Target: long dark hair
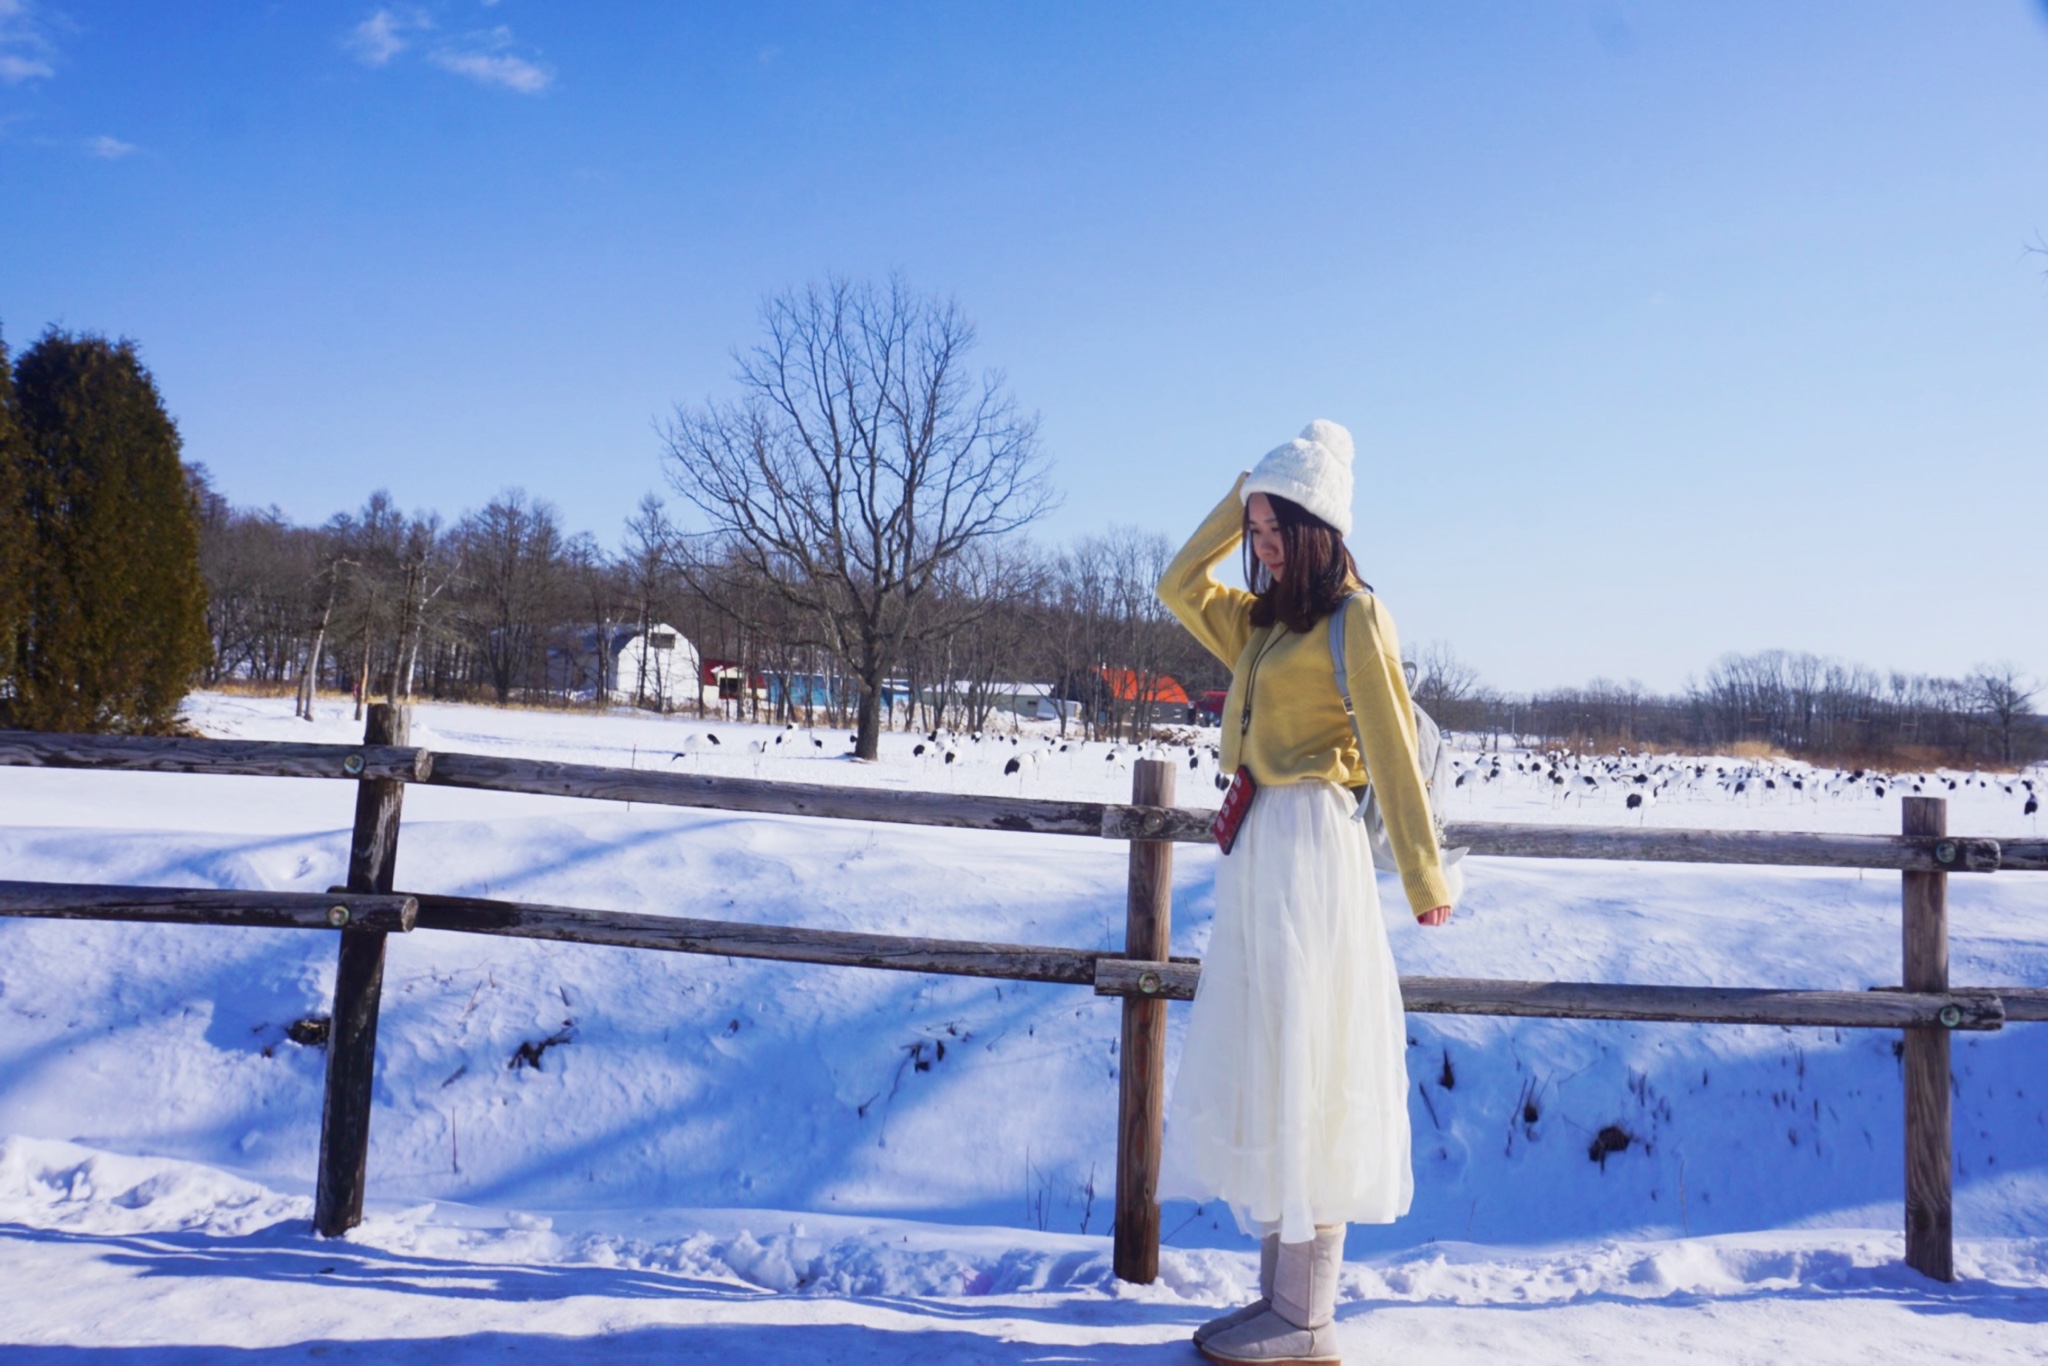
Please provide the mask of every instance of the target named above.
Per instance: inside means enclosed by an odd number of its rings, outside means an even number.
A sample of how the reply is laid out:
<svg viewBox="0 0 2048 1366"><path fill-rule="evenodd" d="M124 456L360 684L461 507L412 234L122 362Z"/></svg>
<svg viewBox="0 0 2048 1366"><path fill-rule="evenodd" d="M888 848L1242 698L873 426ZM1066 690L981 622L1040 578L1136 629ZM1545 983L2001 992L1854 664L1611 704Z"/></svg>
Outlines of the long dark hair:
<svg viewBox="0 0 2048 1366"><path fill-rule="evenodd" d="M1296 633L1307 633L1318 621L1334 612L1355 584L1370 591L1339 531L1292 501L1267 492L1266 496L1279 526L1285 553L1285 576L1277 582L1253 554L1248 498L1243 516L1243 549L1245 578L1257 597L1249 616L1253 626L1266 629L1279 621Z"/></svg>

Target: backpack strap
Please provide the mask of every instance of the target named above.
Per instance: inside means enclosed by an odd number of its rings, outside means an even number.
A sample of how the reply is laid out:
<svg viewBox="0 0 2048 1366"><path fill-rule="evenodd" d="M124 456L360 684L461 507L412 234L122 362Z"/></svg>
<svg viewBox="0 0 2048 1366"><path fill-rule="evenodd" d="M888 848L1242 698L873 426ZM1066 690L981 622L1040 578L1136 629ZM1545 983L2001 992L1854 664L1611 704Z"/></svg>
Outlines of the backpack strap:
<svg viewBox="0 0 2048 1366"><path fill-rule="evenodd" d="M1358 596L1355 591L1346 593L1328 619L1327 632L1335 682L1344 710L1352 728L1362 763L1365 750L1361 731L1348 685L1345 638L1345 616L1349 603ZM1368 804L1371 800L1371 786L1369 782L1359 790L1357 810L1353 820L1366 820Z"/></svg>
<svg viewBox="0 0 2048 1366"><path fill-rule="evenodd" d="M1350 602L1358 595L1354 592L1347 592L1329 618L1328 640L1335 680L1347 717L1351 720L1355 737L1359 739L1362 753L1362 736L1359 732L1349 688L1345 658L1344 615Z"/></svg>

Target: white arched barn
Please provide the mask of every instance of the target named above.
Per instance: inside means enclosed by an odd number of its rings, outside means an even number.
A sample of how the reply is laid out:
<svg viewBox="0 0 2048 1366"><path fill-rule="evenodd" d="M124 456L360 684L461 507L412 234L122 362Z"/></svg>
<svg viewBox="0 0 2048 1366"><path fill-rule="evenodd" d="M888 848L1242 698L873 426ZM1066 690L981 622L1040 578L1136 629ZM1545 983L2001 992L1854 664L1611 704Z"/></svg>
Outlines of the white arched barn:
<svg viewBox="0 0 2048 1366"><path fill-rule="evenodd" d="M549 652L551 681L565 690L592 697L601 685L610 701L668 710L697 700L698 653L694 645L667 623L650 624L644 632L638 623L612 623L569 628Z"/></svg>

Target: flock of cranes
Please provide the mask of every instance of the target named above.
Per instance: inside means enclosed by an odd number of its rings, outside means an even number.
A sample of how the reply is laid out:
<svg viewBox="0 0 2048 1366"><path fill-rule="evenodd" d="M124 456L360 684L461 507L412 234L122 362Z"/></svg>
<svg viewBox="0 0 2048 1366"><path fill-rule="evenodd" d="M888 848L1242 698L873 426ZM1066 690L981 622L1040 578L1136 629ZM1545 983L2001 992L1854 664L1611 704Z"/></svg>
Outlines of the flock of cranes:
<svg viewBox="0 0 2048 1366"><path fill-rule="evenodd" d="M1867 767L1837 768L1780 758L1739 759L1705 756L1635 755L1624 749L1613 755L1583 755L1564 748L1453 757L1454 787L1508 781L1510 771L1524 782L1548 785L1555 801L1619 800L1625 810L1640 811L1667 797L1733 801L1751 805L1805 801L1816 803L1897 795L1942 795L1968 788L2002 792L2020 803L2022 816L2032 817L2040 810L2035 777L1976 770L1893 771Z"/></svg>
<svg viewBox="0 0 2048 1366"><path fill-rule="evenodd" d="M2039 779L2026 773L1939 769L1924 771L1832 767L1779 757L1747 758L1636 753L1584 754L1565 748L1452 750L1446 805L1495 785L1546 795L1553 805L1609 805L1640 818L1661 801L1732 802L1750 806L1883 799L1890 795L1942 795L1973 788L2009 797L2027 819L2040 812ZM884 758L959 772L999 770L1002 777L1022 781L1049 768L1099 760L1123 769L1139 758L1168 759L1225 789L1230 776L1220 771L1221 748L1203 732L1184 730L1147 742L1089 740L1042 731L1017 734L934 730L913 736L885 736ZM805 729L790 723L769 735L752 726L740 728L752 734L728 743L711 730L689 733L671 761L726 751L757 756L836 757L850 752L854 738L844 731Z"/></svg>

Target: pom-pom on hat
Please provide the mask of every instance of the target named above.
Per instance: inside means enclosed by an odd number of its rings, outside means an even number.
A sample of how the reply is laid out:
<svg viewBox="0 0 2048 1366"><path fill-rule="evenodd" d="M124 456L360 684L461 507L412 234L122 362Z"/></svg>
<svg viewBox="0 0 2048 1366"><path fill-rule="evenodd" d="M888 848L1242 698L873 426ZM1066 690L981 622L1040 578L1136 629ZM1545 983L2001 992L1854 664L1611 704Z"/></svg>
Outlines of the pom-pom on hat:
<svg viewBox="0 0 2048 1366"><path fill-rule="evenodd" d="M1241 496L1246 502L1254 492L1287 498L1348 537L1352 525L1353 475L1353 442L1348 429L1334 422L1320 418L1306 425L1299 437L1276 448L1264 456L1242 485Z"/></svg>

